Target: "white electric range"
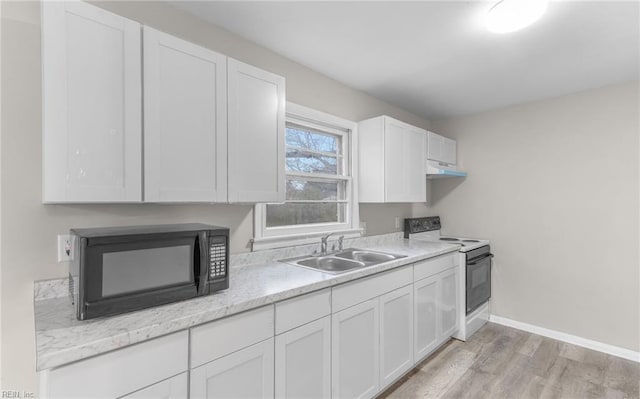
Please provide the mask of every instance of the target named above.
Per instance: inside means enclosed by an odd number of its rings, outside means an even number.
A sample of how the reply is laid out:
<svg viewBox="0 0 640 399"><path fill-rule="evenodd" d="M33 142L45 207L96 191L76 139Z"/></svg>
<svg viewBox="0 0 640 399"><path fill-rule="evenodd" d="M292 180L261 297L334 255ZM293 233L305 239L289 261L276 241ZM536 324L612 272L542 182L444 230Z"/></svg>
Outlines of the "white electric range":
<svg viewBox="0 0 640 399"><path fill-rule="evenodd" d="M412 240L432 242L444 242L458 245L460 279L459 284L459 302L462 310L459 316L459 332L453 337L465 341L483 325L488 321L490 313L491 281L491 260L493 256L490 251L490 241L482 239L453 237L441 235L441 225L439 216L414 218L405 219L404 226L405 238Z"/></svg>

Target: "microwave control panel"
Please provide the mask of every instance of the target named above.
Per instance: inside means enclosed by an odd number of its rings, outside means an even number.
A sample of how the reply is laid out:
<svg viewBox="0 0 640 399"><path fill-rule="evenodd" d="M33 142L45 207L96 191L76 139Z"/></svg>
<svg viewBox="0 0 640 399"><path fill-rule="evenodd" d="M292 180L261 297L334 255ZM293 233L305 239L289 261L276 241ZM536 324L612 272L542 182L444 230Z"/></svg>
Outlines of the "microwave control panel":
<svg viewBox="0 0 640 399"><path fill-rule="evenodd" d="M227 250L226 237L211 237L209 240L209 255L210 260L209 271L209 280L214 280L224 278L227 273Z"/></svg>

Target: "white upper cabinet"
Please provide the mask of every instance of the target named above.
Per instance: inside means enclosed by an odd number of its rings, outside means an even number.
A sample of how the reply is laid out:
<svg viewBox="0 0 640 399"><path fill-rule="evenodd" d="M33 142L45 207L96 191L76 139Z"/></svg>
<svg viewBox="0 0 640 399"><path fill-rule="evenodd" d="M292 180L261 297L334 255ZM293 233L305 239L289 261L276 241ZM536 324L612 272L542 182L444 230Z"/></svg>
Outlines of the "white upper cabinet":
<svg viewBox="0 0 640 399"><path fill-rule="evenodd" d="M282 77L145 26L142 37L140 24L85 2L42 2L43 110L43 203L140 202L281 202L285 200L284 148L285 120L285 79Z"/></svg>
<svg viewBox="0 0 640 399"><path fill-rule="evenodd" d="M285 78L241 62L228 58L228 202L282 202L285 198L284 140L285 124Z"/></svg>
<svg viewBox="0 0 640 399"><path fill-rule="evenodd" d="M144 162L145 166L144 197L145 202L227 202L227 113L227 95L226 56L144 26Z"/></svg>
<svg viewBox="0 0 640 399"><path fill-rule="evenodd" d="M141 57L140 24L82 2L42 2L43 107L43 202L138 202L142 200L141 141Z"/></svg>
<svg viewBox="0 0 640 399"><path fill-rule="evenodd" d="M457 150L456 141L442 136L432 132L428 132L428 147L427 156L428 160L442 162L451 166L455 166L457 162L456 152Z"/></svg>
<svg viewBox="0 0 640 399"><path fill-rule="evenodd" d="M382 116L360 122L358 126L359 132L359 202L426 202L426 131L386 116Z"/></svg>

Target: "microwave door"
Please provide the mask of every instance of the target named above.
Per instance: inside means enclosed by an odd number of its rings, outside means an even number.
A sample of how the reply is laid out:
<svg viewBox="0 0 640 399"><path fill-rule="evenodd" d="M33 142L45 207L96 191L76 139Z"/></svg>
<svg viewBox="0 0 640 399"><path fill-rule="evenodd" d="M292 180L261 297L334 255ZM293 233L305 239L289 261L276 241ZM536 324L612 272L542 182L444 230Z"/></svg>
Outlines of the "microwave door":
<svg viewBox="0 0 640 399"><path fill-rule="evenodd" d="M196 283L199 279L201 256L195 234L179 238L144 240L130 240L126 242L113 242L95 246L89 251L91 270L82 270L90 295L85 298L86 312L94 315L110 315L195 297L199 294Z"/></svg>

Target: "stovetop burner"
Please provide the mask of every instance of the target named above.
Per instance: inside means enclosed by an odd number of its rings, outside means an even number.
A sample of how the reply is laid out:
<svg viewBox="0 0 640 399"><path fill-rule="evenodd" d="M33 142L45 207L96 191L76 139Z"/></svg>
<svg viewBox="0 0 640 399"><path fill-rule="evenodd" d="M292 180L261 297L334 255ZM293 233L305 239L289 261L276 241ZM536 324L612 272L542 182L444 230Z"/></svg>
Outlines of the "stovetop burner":
<svg viewBox="0 0 640 399"><path fill-rule="evenodd" d="M417 241L438 242L442 244L453 244L459 247L460 253L465 253L489 245L489 241L480 239L470 238L462 236L441 235L441 225L439 216L430 217L410 218L404 219L404 238Z"/></svg>

